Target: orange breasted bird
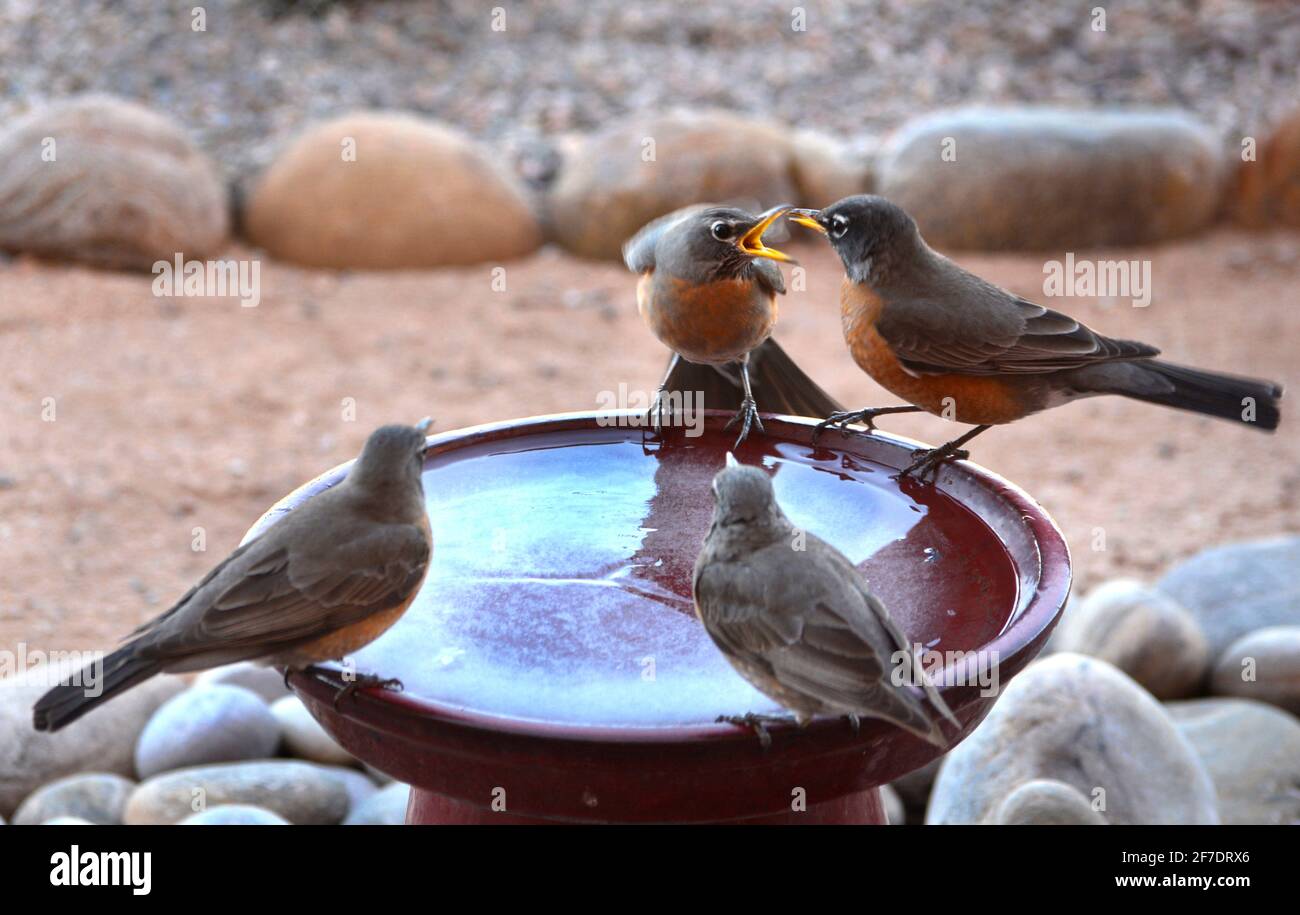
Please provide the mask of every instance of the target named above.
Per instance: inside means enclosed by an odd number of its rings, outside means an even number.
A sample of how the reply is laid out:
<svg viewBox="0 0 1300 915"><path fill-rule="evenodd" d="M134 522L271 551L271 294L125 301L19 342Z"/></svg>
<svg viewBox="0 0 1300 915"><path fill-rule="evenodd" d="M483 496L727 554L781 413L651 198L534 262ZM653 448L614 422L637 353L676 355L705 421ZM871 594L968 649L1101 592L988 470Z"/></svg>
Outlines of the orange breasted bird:
<svg viewBox="0 0 1300 915"><path fill-rule="evenodd" d="M432 536L423 496L422 479L428 419L415 426L389 425L374 431L342 483L318 494L229 555L164 613L133 632L126 644L85 669L80 676L49 691L34 706L35 729L57 731L114 696L159 673L195 671L250 659L296 671L321 661L343 657L374 640L398 620L420 590L432 553ZM361 686L389 686L395 683L366 675L351 682L339 695Z"/></svg>
<svg viewBox="0 0 1300 915"><path fill-rule="evenodd" d="M1222 418L1267 431L1277 428L1282 386L1269 381L1197 369L1155 359L1160 350L1146 343L1105 337L1067 315L1026 300L979 278L928 247L908 213L882 197L863 195L845 198L821 210L793 210L791 219L826 236L842 260L846 273L841 292L842 330L852 356L863 372L911 405L832 413L823 425L865 421L869 427L877 416L890 413L925 411L976 426L946 445L919 453L902 475L932 473L941 461L969 456L960 447L988 428L1085 397L1112 394Z"/></svg>
<svg viewBox="0 0 1300 915"><path fill-rule="evenodd" d="M733 207L695 206L673 212L645 226L623 246L627 268L641 275L637 290L638 310L654 335L674 352L649 414L657 432L660 428L666 391L701 391L708 407L737 410L727 428L740 422L739 446L754 424L762 432L753 390L757 388L767 411L822 416L839 406L805 376L770 337L778 316L776 296L787 291L778 261L792 261L788 255L763 243L763 233L791 207L778 206L757 215Z"/></svg>

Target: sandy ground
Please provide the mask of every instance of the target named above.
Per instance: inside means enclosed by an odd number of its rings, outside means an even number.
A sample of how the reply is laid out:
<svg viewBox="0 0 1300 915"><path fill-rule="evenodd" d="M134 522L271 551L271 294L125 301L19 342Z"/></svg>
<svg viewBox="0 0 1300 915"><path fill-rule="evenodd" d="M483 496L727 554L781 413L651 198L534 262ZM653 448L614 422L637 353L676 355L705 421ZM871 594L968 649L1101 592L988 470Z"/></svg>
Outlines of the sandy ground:
<svg viewBox="0 0 1300 915"><path fill-rule="evenodd" d="M387 274L331 274L262 263L263 303L247 310L228 299L155 299L147 277L18 260L0 263L0 633L0 648L100 648L164 608L235 544L264 509L294 486L353 455L374 425L434 414L441 429L538 413L595 408L600 390L653 387L667 354L642 326L632 303L634 281L620 266L577 261L549 249L507 268L507 291L492 291L490 267ZM987 434L975 446L975 460L1023 485L1051 511L1070 538L1081 587L1119 573L1152 577L1171 561L1216 542L1300 530L1300 427L1292 416L1277 436L1115 398L1072 405ZM1151 257L1155 297L1147 309L1083 298L1049 301L1109 334L1150 340L1176 360L1296 382L1299 327L1300 234L1248 235L1227 231L1153 250L1096 252L1099 257ZM855 406L896 402L857 371L842 345L835 302L841 269L827 248L792 248L808 268L807 290L789 295L777 333L805 369L844 402ZM1018 293L1042 301L1043 260L1033 256L962 256L961 263ZM895 417L884 428L934 442L961 428L932 417ZM196 527L205 530L207 553L191 550ZM355 398L356 421L344 420L346 398ZM41 417L53 397L54 422Z"/></svg>

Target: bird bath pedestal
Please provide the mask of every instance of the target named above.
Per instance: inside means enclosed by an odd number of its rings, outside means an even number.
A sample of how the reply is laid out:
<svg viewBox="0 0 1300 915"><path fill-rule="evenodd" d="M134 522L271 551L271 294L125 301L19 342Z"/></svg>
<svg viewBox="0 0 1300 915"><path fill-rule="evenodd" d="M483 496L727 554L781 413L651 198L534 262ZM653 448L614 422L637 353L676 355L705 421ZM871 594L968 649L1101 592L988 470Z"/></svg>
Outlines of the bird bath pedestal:
<svg viewBox="0 0 1300 915"><path fill-rule="evenodd" d="M928 763L941 751L892 725L865 718L856 734L845 720L816 720L804 729L774 725L767 750L750 731L714 721L720 715L781 712L730 668L693 614L690 572L712 515L710 484L734 438L721 430L729 414L708 413L698 436L673 427L661 439L641 430L637 414L544 416L450 432L431 438L424 480L436 547L422 593L397 625L350 660L357 671L401 679L405 690L362 689L333 707L345 675L341 664L290 677L290 684L329 733L356 757L412 786L409 823L617 822L884 822L878 787ZM1064 606L1070 579L1068 551L1060 533L1041 508L1017 488L968 462L942 468L937 486L893 479L916 443L885 435L825 433L814 448L810 420L773 416L737 452L738 459L772 472L776 495L793 523L830 541L858 565L909 637L930 651L979 654L947 656L941 691L964 727L945 726L954 744L978 724L996 697L987 677L1002 686L1039 652ZM249 535L346 475L346 464L298 489L266 513Z"/></svg>

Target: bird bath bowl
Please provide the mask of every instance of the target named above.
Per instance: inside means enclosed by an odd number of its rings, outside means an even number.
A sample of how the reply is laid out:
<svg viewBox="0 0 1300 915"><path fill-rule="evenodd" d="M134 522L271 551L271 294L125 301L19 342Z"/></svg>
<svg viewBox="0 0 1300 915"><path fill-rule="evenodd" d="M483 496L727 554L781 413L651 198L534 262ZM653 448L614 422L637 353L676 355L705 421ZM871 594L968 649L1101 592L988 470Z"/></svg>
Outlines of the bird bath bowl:
<svg viewBox="0 0 1300 915"><path fill-rule="evenodd" d="M730 668L693 614L690 574L712 514L711 481L735 438L721 429L730 414L709 412L698 437L671 428L661 440L635 427L639 414L565 414L475 427L432 436L423 477L435 541L432 565L420 595L397 625L353 657L347 669L401 679L405 690L362 689L333 706L346 674L342 664L290 677L290 684L329 733L357 758L413 786L407 817L411 823L730 821L805 823L884 821L878 787L930 762L940 750L888 723L864 718L857 733L842 719L818 719L803 729L776 725L767 750L750 731L714 721L719 715L781 712ZM976 726L997 698L987 676L1003 686L1039 652L1064 606L1071 578L1067 546L1049 516L1021 490L969 462L942 468L937 486L893 479L917 443L894 436L827 433L812 447L812 420L770 415L736 455L771 472L777 497L794 524L822 536L854 560L912 641L951 659L937 680L963 727L945 726L954 745ZM297 489L260 519L249 536L346 475L346 464Z"/></svg>

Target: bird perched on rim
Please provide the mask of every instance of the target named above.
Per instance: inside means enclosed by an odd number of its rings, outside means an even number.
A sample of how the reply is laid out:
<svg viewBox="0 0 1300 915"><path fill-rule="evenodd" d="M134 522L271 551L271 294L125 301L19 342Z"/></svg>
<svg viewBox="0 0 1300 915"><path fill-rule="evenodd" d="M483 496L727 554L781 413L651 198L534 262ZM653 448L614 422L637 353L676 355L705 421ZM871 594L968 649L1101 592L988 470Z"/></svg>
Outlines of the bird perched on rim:
<svg viewBox="0 0 1300 915"><path fill-rule="evenodd" d="M282 517L262 534L236 549L166 612L134 631L126 644L44 695L34 706L35 729L57 731L114 696L159 673L195 671L250 659L296 671L324 660L340 658L375 640L403 614L421 587L433 549L421 480L430 419L414 426L388 425L373 431L345 479ZM363 675L349 684L339 695L361 686L390 686L396 682Z"/></svg>
<svg viewBox="0 0 1300 915"><path fill-rule="evenodd" d="M841 290L842 329L853 358L869 376L911 405L832 413L823 425L866 421L869 427L877 416L889 413L926 411L976 427L939 448L920 453L903 474L932 472L941 461L968 456L960 447L986 429L1084 397L1111 394L1232 420L1267 432L1277 428L1282 387L1274 382L1197 369L1155 359L1160 350L1143 342L1107 338L1062 313L1028 301L987 282L929 248L907 212L882 197L865 195L845 198L822 210L792 210L792 220L826 235L847 271Z"/></svg>
<svg viewBox="0 0 1300 915"><path fill-rule="evenodd" d="M757 215L733 207L691 206L649 223L624 245L624 259L629 269L641 275L637 290L638 310L654 335L674 352L648 416L657 432L661 427L667 393L702 392L706 407L737 410L728 427L741 423L737 447L746 438L752 425L763 431L753 391L757 389L767 411L821 416L840 407L801 371L770 336L778 316L776 296L787 291L778 261L793 261L787 254L763 244L763 233L791 207L782 204Z"/></svg>
<svg viewBox="0 0 1300 915"><path fill-rule="evenodd" d="M801 726L817 715L882 718L942 748L948 745L931 708L960 728L959 723L914 656L905 635L847 557L815 535L795 529L776 501L770 477L758 467L739 465L729 453L727 466L713 478L715 506L710 529L694 566L693 590L696 612L709 635L735 669L758 690L793 713ZM769 742L762 715L748 715L718 719L755 728L765 745ZM928 704L906 684L921 684Z"/></svg>

